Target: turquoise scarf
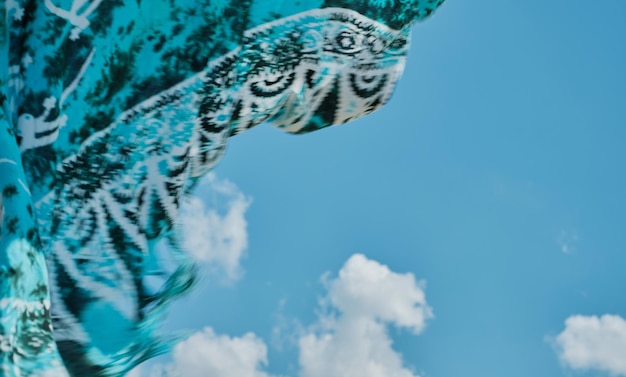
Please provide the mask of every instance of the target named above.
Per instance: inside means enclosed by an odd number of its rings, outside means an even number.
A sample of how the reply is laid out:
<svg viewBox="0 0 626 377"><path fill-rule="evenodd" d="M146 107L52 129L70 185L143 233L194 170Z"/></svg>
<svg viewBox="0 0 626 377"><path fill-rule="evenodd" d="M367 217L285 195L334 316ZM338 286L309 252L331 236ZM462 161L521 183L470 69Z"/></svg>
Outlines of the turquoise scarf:
<svg viewBox="0 0 626 377"><path fill-rule="evenodd" d="M0 374L7 376L120 376L145 360L167 350L175 340L156 333L166 305L194 285L197 270L173 232L181 201L200 177L212 169L223 154L228 138L266 121L291 133L305 133L358 119L387 103L405 64L411 24L430 15L444 0L315 0L287 1L233 0L2 0L0 47L0 289ZM156 255L154 245L165 238L171 244L170 268L166 269ZM159 289L150 289L144 278L153 275L164 276L165 282Z"/></svg>

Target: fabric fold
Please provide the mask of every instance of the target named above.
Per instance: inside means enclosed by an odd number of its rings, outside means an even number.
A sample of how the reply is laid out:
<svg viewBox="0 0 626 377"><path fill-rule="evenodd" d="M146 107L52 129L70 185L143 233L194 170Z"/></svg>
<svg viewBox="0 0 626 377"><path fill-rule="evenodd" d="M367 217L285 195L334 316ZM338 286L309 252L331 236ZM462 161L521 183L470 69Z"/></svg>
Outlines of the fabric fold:
<svg viewBox="0 0 626 377"><path fill-rule="evenodd" d="M4 0L0 9L4 10L1 71L3 117L0 132L0 180L1 186L0 238L1 286L0 365L7 376L36 375L121 376L141 362L165 351L177 340L158 332L162 317L170 303L195 285L198 269L176 238L175 228L181 201L222 157L229 138L266 121L290 133L301 134L352 121L379 109L388 101L404 68L412 22L428 17L443 0L341 0L286 2L245 0ZM165 261L157 255L155 244L167 239L172 257ZM152 273L164 277L164 285L155 291L144 282Z"/></svg>

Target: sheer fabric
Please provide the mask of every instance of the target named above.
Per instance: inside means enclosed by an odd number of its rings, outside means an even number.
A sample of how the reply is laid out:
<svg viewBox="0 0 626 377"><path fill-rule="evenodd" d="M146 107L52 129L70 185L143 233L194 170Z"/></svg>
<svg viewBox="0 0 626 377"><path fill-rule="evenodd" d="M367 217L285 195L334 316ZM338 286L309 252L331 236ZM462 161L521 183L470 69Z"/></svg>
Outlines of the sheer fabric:
<svg viewBox="0 0 626 377"><path fill-rule="evenodd" d="M430 15L444 0L305 0L294 2L252 0L4 0L0 44L0 314L0 374L8 376L119 376L148 358L165 351L175 340L156 333L163 311L171 301L194 285L197 269L179 245L174 227L180 204L199 177L211 170L222 156L228 138L266 121L291 133L306 133L353 120L368 114L387 103L404 67L411 24ZM175 267L165 272L154 249L156 242L167 238ZM150 291L144 279L151 275L165 276L162 288Z"/></svg>

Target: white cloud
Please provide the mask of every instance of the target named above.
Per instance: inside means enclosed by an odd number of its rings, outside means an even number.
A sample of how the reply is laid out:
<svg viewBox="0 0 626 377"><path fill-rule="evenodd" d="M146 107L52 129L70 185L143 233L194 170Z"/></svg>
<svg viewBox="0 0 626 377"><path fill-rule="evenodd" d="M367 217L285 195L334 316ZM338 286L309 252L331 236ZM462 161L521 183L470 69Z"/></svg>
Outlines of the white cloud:
<svg viewBox="0 0 626 377"><path fill-rule="evenodd" d="M409 273L403 274L392 272L388 267L359 254L354 254L345 264L340 271L338 278L328 283L329 295L332 304L346 316L376 319L396 324L398 326L410 328L417 334L424 328L426 318L432 317L431 309L426 304L423 282L416 282L414 275Z"/></svg>
<svg viewBox="0 0 626 377"><path fill-rule="evenodd" d="M387 331L388 324L409 328L416 334L423 330L426 320L432 317L432 311L426 303L423 282L417 282L412 274L401 274L391 271L388 267L357 253L351 257L341 269L337 278L327 282L328 294L324 301L339 313L321 315L315 326L299 339L300 355L301 377L415 377L414 372L403 366L402 356L392 348L392 342Z"/></svg>
<svg viewBox="0 0 626 377"><path fill-rule="evenodd" d="M235 281L241 274L240 263L248 246L247 222L245 218L245 214L251 203L251 199L247 197L231 182L219 179L213 174L208 174L201 182L196 192L204 197L192 196L182 205L180 218L181 246L198 262L212 267L213 272L223 273L227 281Z"/></svg>
<svg viewBox="0 0 626 377"><path fill-rule="evenodd" d="M240 337L231 337L223 335L217 335L212 329L207 327L202 331L195 334L175 346L173 353L173 363L165 368L168 376L177 377L230 377L234 376L243 377L271 377L267 373L261 370L267 363L267 348L264 342L254 334L248 333Z"/></svg>
<svg viewBox="0 0 626 377"><path fill-rule="evenodd" d="M425 321L433 316L430 307L426 304L423 282L417 282L411 273L401 274L393 272L388 267L357 253L347 261L335 279L325 279L327 294L321 301L323 312L315 323L306 330L298 325L286 327L277 331L289 330L293 333L300 333L296 339L299 349L300 377L417 377L415 373L404 365L401 354L392 349L392 341L388 333L388 325L393 325L411 330L415 335L424 329ZM263 340L250 332L239 338L216 334L212 329L207 327L174 347L172 364L160 365L148 375L155 377L198 377L202 376L223 377L274 377L263 370L267 365L267 347ZM281 309L286 301L282 300Z"/></svg>
<svg viewBox="0 0 626 377"><path fill-rule="evenodd" d="M568 367L581 370L592 369L608 372L615 375L626 376L626 320L619 316L614 315L592 316L575 315L568 318L565 323L565 330L556 337L555 342L556 349L560 359Z"/></svg>

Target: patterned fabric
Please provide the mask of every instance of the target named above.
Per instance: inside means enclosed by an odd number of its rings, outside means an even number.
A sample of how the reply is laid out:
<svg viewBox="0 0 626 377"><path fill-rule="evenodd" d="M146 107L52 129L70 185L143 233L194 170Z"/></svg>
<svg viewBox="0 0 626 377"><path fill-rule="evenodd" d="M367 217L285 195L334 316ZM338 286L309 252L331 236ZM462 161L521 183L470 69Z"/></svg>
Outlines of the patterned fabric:
<svg viewBox="0 0 626 377"><path fill-rule="evenodd" d="M387 102L405 64L411 22L428 17L444 0L306 0L294 2L251 0L0 0L1 21L0 50L0 285L0 374L7 376L120 376L141 362L166 350L174 341L155 332L166 305L194 285L197 269L181 247L174 228L182 198L189 193L197 179L213 168L222 155L228 138L266 121L292 133L304 133L351 121L374 111ZM172 270L163 267L154 245L164 238L170 242ZM144 280L150 275L166 276L162 288L151 290Z"/></svg>

